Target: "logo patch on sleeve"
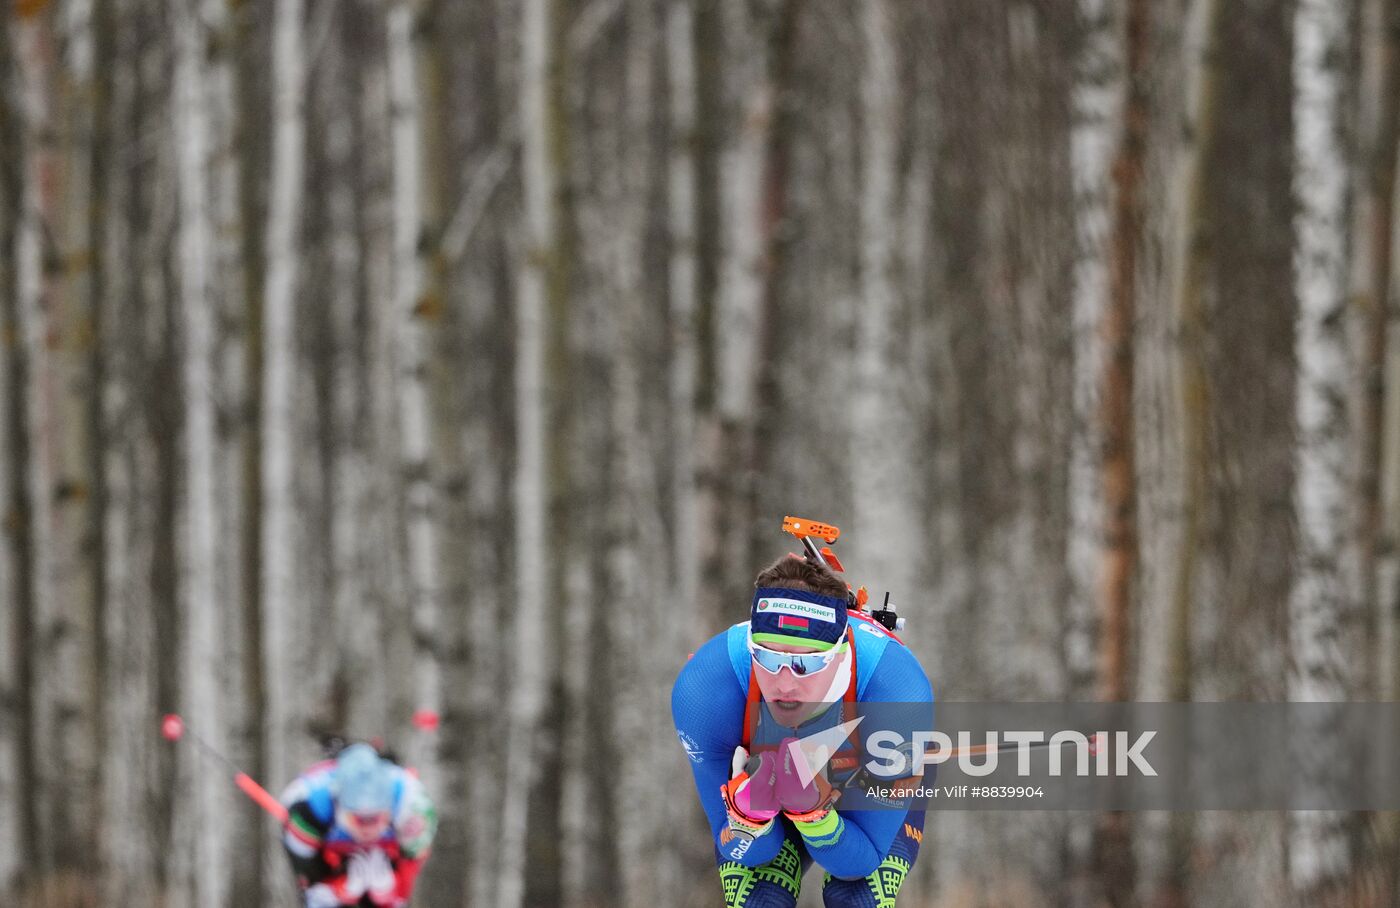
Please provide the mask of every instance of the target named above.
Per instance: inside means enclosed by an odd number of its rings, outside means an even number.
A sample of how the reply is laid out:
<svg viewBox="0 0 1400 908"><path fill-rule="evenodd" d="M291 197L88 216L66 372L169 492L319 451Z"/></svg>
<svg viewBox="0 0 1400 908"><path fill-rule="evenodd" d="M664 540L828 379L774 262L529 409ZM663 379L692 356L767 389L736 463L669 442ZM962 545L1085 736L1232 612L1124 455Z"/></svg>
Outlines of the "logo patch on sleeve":
<svg viewBox="0 0 1400 908"><path fill-rule="evenodd" d="M693 738L683 731L678 731L678 737L689 759L694 763L702 763L704 758L700 748Z"/></svg>

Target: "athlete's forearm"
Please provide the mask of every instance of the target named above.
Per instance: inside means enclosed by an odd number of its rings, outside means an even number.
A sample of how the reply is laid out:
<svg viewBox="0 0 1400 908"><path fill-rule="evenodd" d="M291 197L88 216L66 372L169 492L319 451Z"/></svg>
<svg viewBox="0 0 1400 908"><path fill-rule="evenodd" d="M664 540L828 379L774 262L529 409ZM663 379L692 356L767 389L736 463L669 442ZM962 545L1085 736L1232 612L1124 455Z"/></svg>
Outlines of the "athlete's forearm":
<svg viewBox="0 0 1400 908"><path fill-rule="evenodd" d="M715 836L715 844L719 854L723 860L735 862L748 867L756 867L767 863L773 859L781 849L785 836L784 830L780 821L775 821L764 831L751 840L747 840L734 836L727 826L721 829Z"/></svg>
<svg viewBox="0 0 1400 908"><path fill-rule="evenodd" d="M802 836L806 848L812 859L835 877L849 879L867 876L878 867L888 848L888 842L884 849L879 848L866 831L848 817L831 809L823 818L813 821L794 821L794 825Z"/></svg>
<svg viewBox="0 0 1400 908"><path fill-rule="evenodd" d="M336 870L323 854L324 830L315 820L306 802L298 802L290 806L288 823L283 831L283 845L295 874L308 883L314 884L331 876Z"/></svg>
<svg viewBox="0 0 1400 908"><path fill-rule="evenodd" d="M400 858L395 867L396 889L396 896L406 901L411 898L416 879L428 855L425 854L416 858Z"/></svg>

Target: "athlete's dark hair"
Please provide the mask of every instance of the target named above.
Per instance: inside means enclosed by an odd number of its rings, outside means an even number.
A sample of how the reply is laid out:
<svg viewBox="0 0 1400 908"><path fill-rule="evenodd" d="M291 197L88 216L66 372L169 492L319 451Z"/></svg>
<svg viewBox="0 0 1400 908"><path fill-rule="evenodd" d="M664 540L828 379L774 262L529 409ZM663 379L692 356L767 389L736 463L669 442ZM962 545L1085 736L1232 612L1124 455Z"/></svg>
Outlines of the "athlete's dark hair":
<svg viewBox="0 0 1400 908"><path fill-rule="evenodd" d="M782 557L761 571L757 576L755 583L756 588L773 587L803 591L844 599L848 592L847 585L829 570L802 557L790 554Z"/></svg>

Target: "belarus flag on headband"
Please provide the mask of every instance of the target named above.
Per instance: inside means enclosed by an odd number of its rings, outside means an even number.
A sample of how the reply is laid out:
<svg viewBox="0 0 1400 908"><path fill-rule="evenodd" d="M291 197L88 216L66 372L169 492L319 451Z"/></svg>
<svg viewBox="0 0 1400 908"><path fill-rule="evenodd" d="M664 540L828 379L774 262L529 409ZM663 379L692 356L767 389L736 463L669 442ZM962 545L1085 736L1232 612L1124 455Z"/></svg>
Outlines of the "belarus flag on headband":
<svg viewBox="0 0 1400 908"><path fill-rule="evenodd" d="M778 618L778 627L781 629L794 629L807 630L809 627L809 618L787 615L780 615Z"/></svg>

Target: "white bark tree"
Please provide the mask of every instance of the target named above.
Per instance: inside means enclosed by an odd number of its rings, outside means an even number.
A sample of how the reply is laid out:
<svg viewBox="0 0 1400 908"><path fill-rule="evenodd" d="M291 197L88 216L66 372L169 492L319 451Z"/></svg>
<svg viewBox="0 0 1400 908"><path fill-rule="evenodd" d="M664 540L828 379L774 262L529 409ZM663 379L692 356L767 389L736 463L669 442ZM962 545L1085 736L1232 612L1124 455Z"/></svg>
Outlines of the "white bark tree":
<svg viewBox="0 0 1400 908"><path fill-rule="evenodd" d="M1092 607L1098 553L1102 546L1098 519L1102 506L1097 476L1101 438L1095 418L1098 406L1096 378L1102 367L1103 353L1097 330L1108 288L1107 261L1110 165L1119 122L1122 93L1120 51L1116 28L1115 5L1105 0L1080 0L1078 9L1084 36L1076 69L1071 152L1074 173L1077 247L1073 311L1074 415L1069 481L1069 565L1073 584L1066 612L1064 650L1070 691L1090 689L1093 668Z"/></svg>
<svg viewBox="0 0 1400 908"><path fill-rule="evenodd" d="M432 428L428 398L429 344L426 326L424 261L420 255L425 205L439 205L438 200L424 198L424 115L419 91L418 60L414 34L420 12L416 4L403 0L390 9L388 23L388 65L394 176L394 316L398 338L397 364L406 518L405 559L408 567L409 603L415 648L413 656L413 692L418 707L440 710L440 680L439 666L430 648L439 631L438 531L434 518L434 494L430 446ZM413 754L430 785L439 778L434 755L428 748L417 749Z"/></svg>
<svg viewBox="0 0 1400 908"><path fill-rule="evenodd" d="M766 48L743 0L724 0L722 11L726 44L733 43L724 74L726 101L731 107L736 129L726 131L726 144L721 153L723 231L721 276L717 320L725 333L718 345L718 409L722 423L736 423L752 412L756 378L753 361L755 332L762 291L761 268L761 209L764 151L773 114L772 86L765 79Z"/></svg>
<svg viewBox="0 0 1400 908"><path fill-rule="evenodd" d="M1299 532L1297 565L1289 606L1290 650L1289 701L1329 702L1347 700L1355 690L1352 663L1364 643L1356 633L1358 621L1341 572L1346 526L1346 388L1349 364L1343 330L1346 284L1347 162L1342 138L1343 61L1347 18L1344 6L1324 0L1299 0L1294 19L1294 138L1296 215L1295 277L1300 310L1296 343L1298 367L1297 410L1298 439L1294 500ZM1345 871L1348 853L1343 813L1304 811L1290 814L1289 876L1299 898Z"/></svg>
<svg viewBox="0 0 1400 908"><path fill-rule="evenodd" d="M715 492L704 497L701 525L713 539L702 536L699 543L718 552L704 561L718 568L749 561L749 436L758 396L758 344L764 293L764 202L766 154L775 116L775 88L768 76L769 46L765 39L766 23L745 0L722 0L718 8L723 31L721 88L723 117L718 171L722 182L719 191L718 287L714 301L714 336L709 339L714 359L714 418L700 426L700 470ZM727 616L722 595L715 601L715 623Z"/></svg>
<svg viewBox="0 0 1400 908"><path fill-rule="evenodd" d="M1102 373L1104 351L1099 329L1107 296L1111 190L1110 175L1115 139L1121 129L1123 83L1120 6L1110 0L1079 0L1077 9L1081 39L1075 64L1070 144L1076 245L1072 306L1072 413L1068 470L1066 554L1069 588L1061 616L1061 651L1063 659L1064 697L1081 698L1091 694L1094 677L1094 608L1099 554L1103 547L1101 467L1103 432L1097 417L1100 405L1097 377ZM1070 886L1082 887L1089 858L1085 837L1074 833L1079 824L1070 819L1061 828L1067 840L1063 870Z"/></svg>
<svg viewBox="0 0 1400 908"><path fill-rule="evenodd" d="M698 97L694 0L670 0L666 7L665 52L668 83L671 143L668 156L667 195L670 256L668 263L668 287L672 329L668 394L673 419L671 449L673 599L691 620L674 624L680 640L696 639L700 626L697 608L700 564L693 535L700 528L696 486L695 419L698 363L696 314L698 288L697 131Z"/></svg>
<svg viewBox="0 0 1400 908"><path fill-rule="evenodd" d="M1214 594L1202 565L1210 563L1202 549L1211 507L1209 496L1211 465L1208 457L1211 405L1207 371L1208 307L1208 267L1218 254L1213 250L1208 193L1208 177L1215 153L1224 40L1224 4L1218 0L1199 0L1190 7L1184 41L1184 87L1182 128L1168 191L1172 227L1169 287L1173 295L1172 327L1175 349L1171 380L1175 387L1173 421L1180 453L1172 459L1179 505L1179 526L1169 583L1170 595L1164 658L1166 698L1175 701L1191 701L1198 685L1193 657L1198 613ZM1180 812L1171 817L1171 852L1167 869L1169 898L1184 899L1189 888L1194 817Z"/></svg>
<svg viewBox="0 0 1400 908"><path fill-rule="evenodd" d="M525 891L525 851L531 790L535 782L535 752L547 695L548 669L544 657L550 637L545 606L555 542L548 534L549 472L547 413L549 389L546 368L548 326L546 310L559 252L557 245L560 216L557 188L562 177L551 149L562 126L550 93L556 63L559 8L556 0L526 0L522 8L519 87L523 206L523 248L517 276L516 343L515 355L516 467L514 479L516 608L513 635L519 655L513 662L506 740L506 767L500 836L501 865L496 903L503 908L520 908Z"/></svg>
<svg viewBox="0 0 1400 908"><path fill-rule="evenodd" d="M25 577L28 569L24 538L28 506L22 483L24 447L21 441L24 392L27 380L17 301L17 237L22 214L21 142L13 139L0 148L0 415L0 514L7 516L0 532L0 586L8 606L0 611L0 640L6 641L0 652L0 717L6 727L6 746L0 749L0 891L16 890L28 847L25 814L26 799L21 753L28 745L22 700L27 694L23 668L27 641L20 635L25 623L17 611L28 608ZM14 138L23 135L18 98L15 91L17 68L10 16L0 22L0 133Z"/></svg>
<svg viewBox="0 0 1400 908"><path fill-rule="evenodd" d="M333 623L335 627L338 679L344 690L346 733L362 735L387 731L384 693L388 672L383 655L384 618L371 567L384 540L377 532L375 490L380 481L372 454L377 433L375 396L392 390L378 387L366 373L379 361L372 338L378 336L379 308L367 304L369 266L363 263L361 224L364 216L357 183L365 176L360 162L369 152L355 146L371 138L362 124L362 106L371 101L358 95L368 80L357 74L359 46L340 46L327 61L326 85L333 114L327 138L327 153L333 168L327 202L330 237L334 371L334 431L336 435L332 483L337 492L332 504ZM341 9L340 35L352 34Z"/></svg>
<svg viewBox="0 0 1400 908"><path fill-rule="evenodd" d="M1168 655L1169 698L1189 701L1193 687L1192 657L1192 614L1203 593L1198 580L1201 541L1207 514L1209 406L1206 371L1206 268L1213 254L1208 246L1207 177L1217 129L1221 38L1224 20L1220 0L1200 0L1192 6L1187 35L1184 141L1178 153L1171 185L1174 225L1172 291L1174 295L1177 352L1178 414L1181 436L1180 476L1181 527L1172 592Z"/></svg>
<svg viewBox="0 0 1400 908"><path fill-rule="evenodd" d="M40 178L56 169L56 151L41 136L54 134L47 81L52 78L52 49L48 23L33 16L21 21L16 31L26 125L24 198L17 253L18 314L24 352L30 371L28 388L23 389L25 418L30 454L25 480L31 503L30 531L32 584L29 645L52 634L56 619L53 583L52 502L54 431L50 409L52 377L46 340L47 327L45 261L48 230L46 220L55 205L50 184ZM53 872L56 818L47 810L48 792L54 789L61 760L35 762L30 797L36 805L32 833L34 842L29 875L42 878ZM53 709L45 702L50 693L38 685L27 693L33 715L29 759L34 760L38 740L56 741ZM48 660L51 654L39 651L32 658L35 665Z"/></svg>
<svg viewBox="0 0 1400 908"><path fill-rule="evenodd" d="M394 157L387 55L375 54L373 67L367 70L359 110L364 129L360 180L383 188L362 198L357 224L358 258L363 269L366 295L362 343L365 357L362 401L368 475L363 511L356 517L364 554L358 566L368 600L362 604L366 626L382 633L382 642L362 635L354 652L364 657L364 679L370 686L361 705L363 725L356 723L355 728L388 730L400 689L412 687L414 679L397 677L389 666L405 664L412 646L411 631L401 619L408 583L402 549L403 517L400 501L402 457L397 361L399 323L391 306L376 303L395 299L396 264L394 206Z"/></svg>
<svg viewBox="0 0 1400 908"><path fill-rule="evenodd" d="M144 436L150 429L140 398L143 392L138 379L143 356L139 343L143 327L139 322L112 336L103 395L108 418L106 465L107 501L104 531L110 539L105 584L108 594L106 631L110 669L107 680L115 694L109 699L108 782L103 791L107 816L132 818L138 824L155 816L151 789L158 770L159 743L150 732L150 721L160 712L150 675L159 647L148 581L153 557L152 475L157 455ZM107 871L102 894L108 904L159 903L157 842L156 836L108 835L102 855ZM113 239L110 249L128 255L129 268L113 267L110 285L114 300L123 300L139 309L144 292L140 240L131 229L121 229ZM114 192L114 202L129 204L130 186ZM108 303L104 317L116 316L120 303ZM119 164L129 164L135 149L118 156ZM133 772L131 767L146 767L146 772Z"/></svg>
<svg viewBox="0 0 1400 908"><path fill-rule="evenodd" d="M213 120L221 134L216 141L215 172L216 244L219 254L225 318L230 326L225 353L231 409L240 415L227 439L233 458L224 486L227 541L236 541L228 582L227 639L235 675L227 694L230 728L237 729L232 753L252 776L272 782L267 771L266 668L263 567L263 431L264 367L263 320L266 285L265 157L261 142L244 141L244 136L264 135L265 122L260 85L264 57L254 35L259 9L244 3L230 8L219 18L224 28L212 36L210 76L219 112ZM238 908L251 908L261 903L271 848L248 847L234 852L233 904ZM229 834L233 841L261 841L266 820L262 811L242 798L234 809Z"/></svg>
<svg viewBox="0 0 1400 908"><path fill-rule="evenodd" d="M915 594L915 581L920 573L916 500L910 492L914 477L910 435L902 429L910 423L903 399L902 357L896 355L895 324L901 301L895 279L896 230L900 221L896 198L900 106L897 79L897 8L886 0L872 0L861 7L861 25L864 53L861 87L862 129L864 137L860 218L860 267L862 304L856 322L855 387L851 404L851 478L853 493L850 558L857 575L878 578L879 586L892 591L892 601Z"/></svg>
<svg viewBox="0 0 1400 908"><path fill-rule="evenodd" d="M214 97L206 63L210 29L224 6L195 0L174 0L176 63L173 121L178 157L178 188L180 217L179 284L184 346L183 372L186 484L183 500L182 598L184 619L182 712L209 743L223 753L226 739L220 667L224 664L220 621L224 605L219 581L221 509L217 488L218 446L215 427L217 298L214 268L210 156L212 146ZM229 842L221 819L232 807L227 786L210 785L201 753L185 747L181 777L190 796L179 801L177 825L181 846L180 864L188 898L196 904L222 905L227 897Z"/></svg>
<svg viewBox="0 0 1400 908"><path fill-rule="evenodd" d="M697 395L699 377L698 320L699 269L698 146L700 141L696 19L695 0L669 0L665 8L664 35L670 140L667 159L666 196L670 248L667 266L667 285L671 324L669 341L668 400L671 417L669 480L671 491L671 571L668 597L686 618L669 622L659 637L662 652L676 658L702 637L705 626L700 607L700 545L697 536L714 524L702 525L701 497L697 488L698 442ZM662 833L663 865L657 872L658 891L676 891L686 883L678 863L686 852L681 825L672 821Z"/></svg>
<svg viewBox="0 0 1400 908"><path fill-rule="evenodd" d="M152 733L152 721L164 710L180 708L165 681L175 675L178 654L161 652L173 639L174 624L165 602L169 591L151 583L172 554L161 545L162 469L175 466L162 455L158 428L163 408L147 384L169 323L164 319L167 249L160 236L173 225L174 146L156 123L168 123L170 107L155 80L168 61L168 47L150 40L149 22L135 0L120 0L111 18L127 24L116 37L115 57L123 62L112 74L111 103L142 138L113 143L111 209L118 212L105 239L104 366L102 397L106 501L103 530L108 540L105 568L108 709L105 757L104 813L130 824L126 831L103 836L104 877L101 897L104 904L155 904L172 897L168 857L177 752Z"/></svg>
<svg viewBox="0 0 1400 908"><path fill-rule="evenodd" d="M62 265L56 275L48 268L53 284L46 303L57 343L49 342L50 413L57 416L48 439L55 446L44 454L53 468L51 562L57 636L49 665L55 694L57 760L44 760L63 775L62 794L50 805L59 822L59 863L85 876L95 874L98 842L90 820L101 817L99 737L102 690L98 642L100 565L95 556L95 512L99 491L95 473L97 437L93 420L95 322L92 310L94 273L93 198L91 181L96 123L93 0L78 0L51 10L63 60L54 88L51 124L60 130L60 182L49 230L55 245L51 252Z"/></svg>
<svg viewBox="0 0 1400 908"><path fill-rule="evenodd" d="M1379 571L1381 492L1380 474L1383 382L1388 337L1387 296L1392 288L1397 135L1400 131L1400 58L1395 47L1397 5L1389 0L1367 0L1360 4L1360 81L1356 114L1357 160L1352 172L1348 291L1350 327L1355 358L1348 419L1354 439L1351 469L1351 533L1343 568L1351 595L1358 600L1366 645L1361 695L1376 696L1379 691L1381 646Z"/></svg>
<svg viewBox="0 0 1400 908"><path fill-rule="evenodd" d="M17 26L27 128L25 214L21 236L21 284L18 291L29 334L31 459L35 590L32 646L46 676L32 691L36 740L46 742L47 757L37 760L38 847L40 877L58 872L79 879L95 874L96 841L90 819L100 815L98 733L99 716L97 562L91 555L96 487L91 398L93 378L91 212L89 190L93 130L91 1L86 0L58 8L30 7Z"/></svg>
<svg viewBox="0 0 1400 908"><path fill-rule="evenodd" d="M655 172L656 63L661 35L654 0L632 0L626 6L628 27L618 167L609 206L619 227L613 250L617 318L610 357L611 488L614 499L605 513L609 537L616 541L609 555L608 589L612 598L638 617L628 622L606 621L613 651L622 655L612 677L616 692L612 698L617 721L613 733L619 741L648 741L644 746L621 750L625 773L642 784L618 787L614 808L620 816L646 816L649 805L665 799L667 786L655 767L671 749L671 741L646 732L667 720L652 692L667 660L655 642L665 637L660 611L646 605L665 595L668 579L645 569L648 564L665 564L667 534L657 498L656 458L646 430L648 292L646 250L652 199L658 176ZM654 814L645 821L630 825L611 846L620 855L639 853L653 843L660 861L667 828L666 817ZM665 891L657 877L663 867L623 860L621 896L625 902L643 899L648 892Z"/></svg>
<svg viewBox="0 0 1400 908"><path fill-rule="evenodd" d="M300 275L302 206L304 202L306 57L303 0L278 0L272 25L272 152L266 234L267 273L263 313L262 464L262 599L265 708L263 719L268 780L290 780L309 750L303 742L304 689L297 681L297 652L308 643L299 638L297 617L304 608L298 597L297 540L297 508L294 466L296 439L296 304ZM268 838L265 861L265 897L270 899L284 860L274 839Z"/></svg>

